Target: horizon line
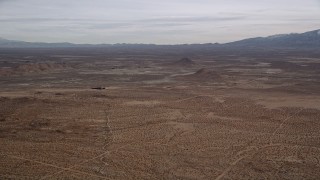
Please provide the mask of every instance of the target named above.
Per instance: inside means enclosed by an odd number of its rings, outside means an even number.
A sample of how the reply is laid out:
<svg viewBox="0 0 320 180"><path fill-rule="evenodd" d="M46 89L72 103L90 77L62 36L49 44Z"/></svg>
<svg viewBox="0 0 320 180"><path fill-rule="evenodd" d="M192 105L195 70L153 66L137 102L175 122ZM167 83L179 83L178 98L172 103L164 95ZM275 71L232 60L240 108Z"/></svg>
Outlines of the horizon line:
<svg viewBox="0 0 320 180"><path fill-rule="evenodd" d="M306 31L301 33L291 32L292 33L281 34L277 34L266 36L260 36L244 38L239 40L235 40L223 43L217 42L211 42L193 43L184 43L168 44L150 43L127 43L123 42L119 43L82 43L64 42L54 42L36 41L29 41L10 39L4 38L0 36L0 40L2 39L4 40L16 42L35 43L55 44L62 44L81 45L124 45L156 45L163 46L182 45L204 45L208 44L215 45L221 45L235 42L250 39L259 38L263 38L281 35L301 34L302 34L315 31L318 31L319 36L320 34L320 29L316 29L314 30Z"/></svg>

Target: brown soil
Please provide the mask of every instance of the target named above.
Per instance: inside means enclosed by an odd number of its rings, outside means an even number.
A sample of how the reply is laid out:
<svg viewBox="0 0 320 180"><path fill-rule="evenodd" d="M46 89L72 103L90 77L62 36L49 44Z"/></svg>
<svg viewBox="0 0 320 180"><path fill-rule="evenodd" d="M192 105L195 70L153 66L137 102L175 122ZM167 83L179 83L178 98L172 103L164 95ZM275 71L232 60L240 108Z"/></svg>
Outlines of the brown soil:
<svg viewBox="0 0 320 180"><path fill-rule="evenodd" d="M289 54L285 51L263 57L261 53L237 54L230 56L230 52L216 52L212 55L202 55L197 57L197 67L184 68L176 67L163 67L164 63L168 64L182 55L175 56L158 54L148 55L103 52L99 54L95 52L80 56L78 51L63 50L68 55L39 53L44 50L28 52L21 50L10 54L11 51L0 54L0 66L7 67L9 63L1 63L10 59L10 63L17 65L15 69L27 74L27 76L0 76L0 179L320 179L320 109L320 84L319 69L309 68L298 58L304 55ZM32 59L49 59L54 63L65 62L67 67L74 67L60 70L60 65L40 65L35 60L29 66L20 61L32 55ZM274 74L267 71L271 60L275 62L278 58L286 62L298 63L304 68L295 70L283 63L271 63L273 69L281 69ZM320 58L313 57L313 63L318 62ZM122 69L111 69L116 65ZM96 89L91 87L106 87ZM210 59L222 59L214 61Z"/></svg>
<svg viewBox="0 0 320 180"><path fill-rule="evenodd" d="M11 68L10 67L0 68L0 76L4 76L19 75L27 74L32 73L38 73L52 71L56 70L60 70L66 68L66 66L65 64L47 63L35 63L37 64L31 63L33 64L25 64L19 65L15 67Z"/></svg>
<svg viewBox="0 0 320 180"><path fill-rule="evenodd" d="M194 73L193 74L181 75L176 77L177 79L184 80L202 81L206 82L207 81L214 81L218 82L221 81L221 76L216 72L205 68L201 68L203 69L200 69Z"/></svg>

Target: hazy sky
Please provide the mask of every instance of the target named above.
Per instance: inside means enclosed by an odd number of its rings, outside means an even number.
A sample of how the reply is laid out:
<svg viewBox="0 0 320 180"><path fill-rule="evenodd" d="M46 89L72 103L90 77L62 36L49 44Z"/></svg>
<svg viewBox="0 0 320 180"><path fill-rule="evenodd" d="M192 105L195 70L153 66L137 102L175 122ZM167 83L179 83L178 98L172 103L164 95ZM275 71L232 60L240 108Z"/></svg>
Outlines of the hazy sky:
<svg viewBox="0 0 320 180"><path fill-rule="evenodd" d="M32 41L55 42L94 43L146 43L169 44L191 43L226 42L252 37L294 32L302 32L311 30L320 29L320 0L160 0L42 0L0 0L0 37L17 40Z"/></svg>

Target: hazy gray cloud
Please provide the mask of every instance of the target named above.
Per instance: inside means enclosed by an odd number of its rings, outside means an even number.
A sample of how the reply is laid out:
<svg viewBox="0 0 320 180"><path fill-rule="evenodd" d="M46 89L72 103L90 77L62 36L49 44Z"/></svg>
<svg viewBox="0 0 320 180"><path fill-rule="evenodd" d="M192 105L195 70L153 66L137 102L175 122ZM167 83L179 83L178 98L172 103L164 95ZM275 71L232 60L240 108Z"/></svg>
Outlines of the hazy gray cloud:
<svg viewBox="0 0 320 180"><path fill-rule="evenodd" d="M320 5L319 0L268 0L257 1L253 0L164 0L160 1L140 0L67 0L0 0L0 36L10 39L19 39L29 41L46 41L50 42L65 41L80 43L119 43L123 42L136 43L163 43L167 44L176 43L226 42L249 37L270 35L276 33L299 32L320 28Z"/></svg>
<svg viewBox="0 0 320 180"><path fill-rule="evenodd" d="M242 20L246 18L243 16L229 16L223 17L205 16L200 16L198 17L167 17L155 18L142 20L140 21L147 22L212 22L223 21L227 21Z"/></svg>

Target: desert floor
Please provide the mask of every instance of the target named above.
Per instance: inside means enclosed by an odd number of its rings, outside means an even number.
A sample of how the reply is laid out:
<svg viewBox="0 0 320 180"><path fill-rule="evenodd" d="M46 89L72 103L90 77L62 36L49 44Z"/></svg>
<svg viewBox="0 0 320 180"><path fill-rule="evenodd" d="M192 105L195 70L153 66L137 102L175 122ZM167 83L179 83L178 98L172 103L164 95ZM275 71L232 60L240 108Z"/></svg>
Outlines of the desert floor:
<svg viewBox="0 0 320 180"><path fill-rule="evenodd" d="M96 55L42 55L23 52L25 53L0 53L0 179L320 179L320 57L298 57L280 53L266 58L255 54L248 56L237 54L233 56L226 54L194 56L184 59L180 56L104 54Z"/></svg>

